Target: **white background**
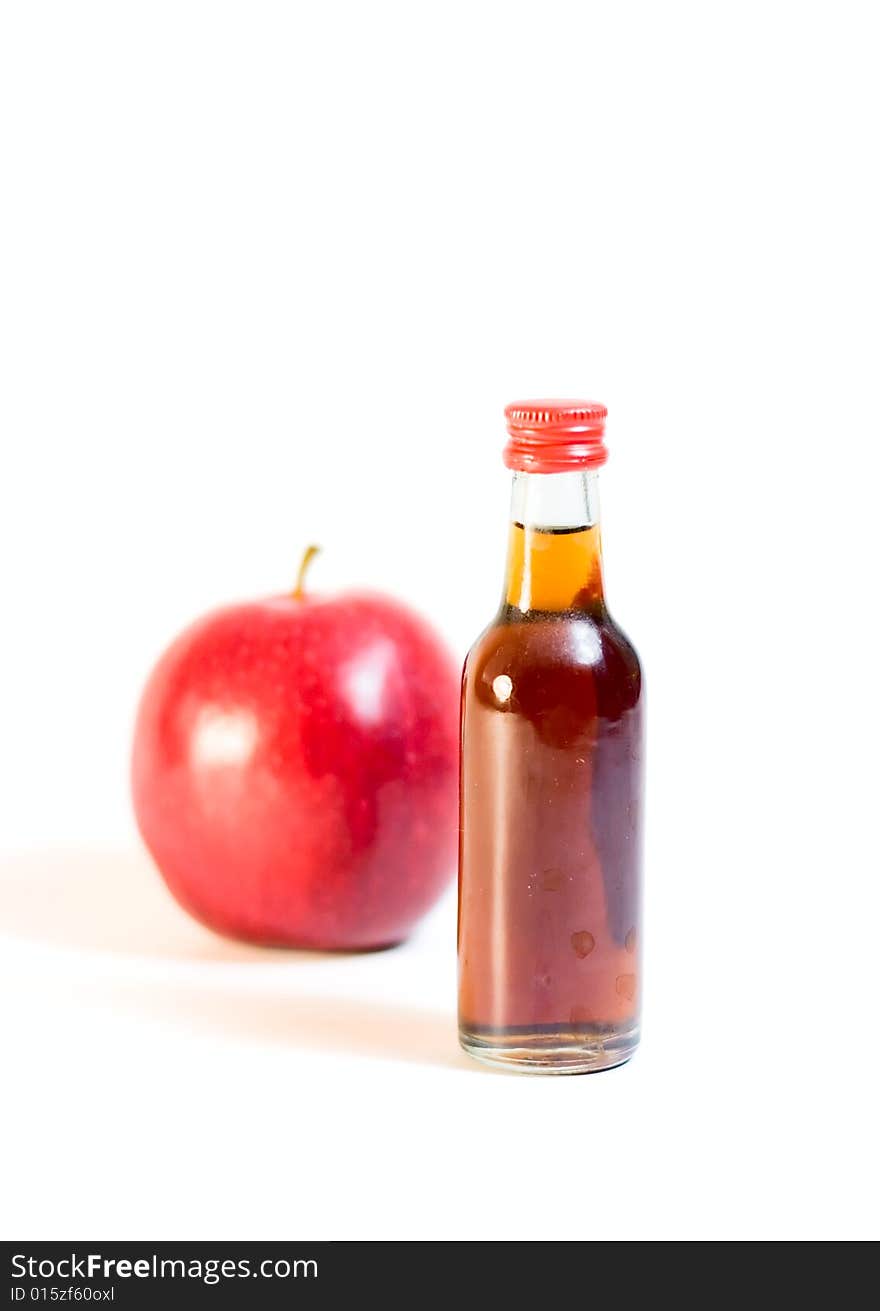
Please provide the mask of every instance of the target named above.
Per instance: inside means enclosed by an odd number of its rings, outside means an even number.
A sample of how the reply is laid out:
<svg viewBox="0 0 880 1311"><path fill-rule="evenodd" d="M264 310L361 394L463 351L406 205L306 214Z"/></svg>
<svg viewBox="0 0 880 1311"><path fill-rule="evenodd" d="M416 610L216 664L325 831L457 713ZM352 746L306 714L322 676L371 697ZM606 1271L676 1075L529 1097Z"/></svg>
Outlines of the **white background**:
<svg viewBox="0 0 880 1311"><path fill-rule="evenodd" d="M3 1236L33 1238L815 1238L876 1236L877 806L876 536L878 273L876 14L870 4L185 3L5 3L0 20L0 315L3 579L2 770ZM127 802L127 761L134 704L149 666L175 630L216 602L286 589L307 541L323 543L312 586L379 585L429 612L461 654L497 604L508 481L500 462L505 401L529 395L585 394L608 403L611 461L601 479L610 604L642 652L650 693L646 1040L631 1066L593 1079L533 1080L486 1073L456 1054L452 902L447 900L403 950L336 962L229 947L186 921L138 850Z"/></svg>

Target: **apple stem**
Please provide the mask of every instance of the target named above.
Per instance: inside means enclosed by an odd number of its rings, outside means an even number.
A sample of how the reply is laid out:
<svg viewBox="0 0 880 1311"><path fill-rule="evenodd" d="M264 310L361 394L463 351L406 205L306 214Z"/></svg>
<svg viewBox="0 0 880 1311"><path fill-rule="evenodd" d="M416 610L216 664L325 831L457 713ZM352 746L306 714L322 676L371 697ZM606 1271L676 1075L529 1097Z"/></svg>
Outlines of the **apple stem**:
<svg viewBox="0 0 880 1311"><path fill-rule="evenodd" d="M292 594L294 599L301 599L304 594L304 587L305 577L311 563L315 556L319 553L321 548L316 545L309 545L305 550L298 571L295 588Z"/></svg>

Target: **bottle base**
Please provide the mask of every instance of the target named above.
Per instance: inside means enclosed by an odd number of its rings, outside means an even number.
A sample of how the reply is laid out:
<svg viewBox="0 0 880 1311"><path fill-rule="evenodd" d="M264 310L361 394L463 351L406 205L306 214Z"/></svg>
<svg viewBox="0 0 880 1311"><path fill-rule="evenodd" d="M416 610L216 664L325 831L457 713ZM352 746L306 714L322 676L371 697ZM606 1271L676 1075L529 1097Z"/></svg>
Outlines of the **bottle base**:
<svg viewBox="0 0 880 1311"><path fill-rule="evenodd" d="M515 1072L550 1075L585 1074L614 1068L627 1062L635 1052L639 1041L639 1024L631 1023L625 1026L569 1026L491 1030L460 1030L460 1043L465 1052L479 1061Z"/></svg>

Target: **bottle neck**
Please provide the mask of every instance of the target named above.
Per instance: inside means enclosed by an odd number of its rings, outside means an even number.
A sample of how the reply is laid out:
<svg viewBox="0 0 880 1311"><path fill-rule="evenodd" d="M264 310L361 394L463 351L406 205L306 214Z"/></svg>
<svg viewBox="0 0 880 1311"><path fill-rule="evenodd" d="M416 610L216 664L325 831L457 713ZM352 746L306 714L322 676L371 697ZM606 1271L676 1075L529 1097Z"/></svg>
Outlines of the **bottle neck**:
<svg viewBox="0 0 880 1311"><path fill-rule="evenodd" d="M530 612L596 611L604 608L597 478L595 471L580 471L544 474L514 473L504 604L523 613Z"/></svg>

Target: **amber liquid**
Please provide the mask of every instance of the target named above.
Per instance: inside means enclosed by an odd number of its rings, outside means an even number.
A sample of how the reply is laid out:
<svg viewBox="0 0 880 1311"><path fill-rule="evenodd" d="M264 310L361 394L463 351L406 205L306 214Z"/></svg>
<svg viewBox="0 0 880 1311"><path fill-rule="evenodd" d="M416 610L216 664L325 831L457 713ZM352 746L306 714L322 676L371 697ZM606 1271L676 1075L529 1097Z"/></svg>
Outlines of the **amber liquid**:
<svg viewBox="0 0 880 1311"><path fill-rule="evenodd" d="M463 1045L474 1055L549 1072L582 1072L618 1064L631 1054L638 1040L642 742L641 671L635 650L608 614L604 601L598 528L538 529L511 526L506 596L499 613L468 654L463 681L460 881L459 898L460 1025Z"/></svg>

